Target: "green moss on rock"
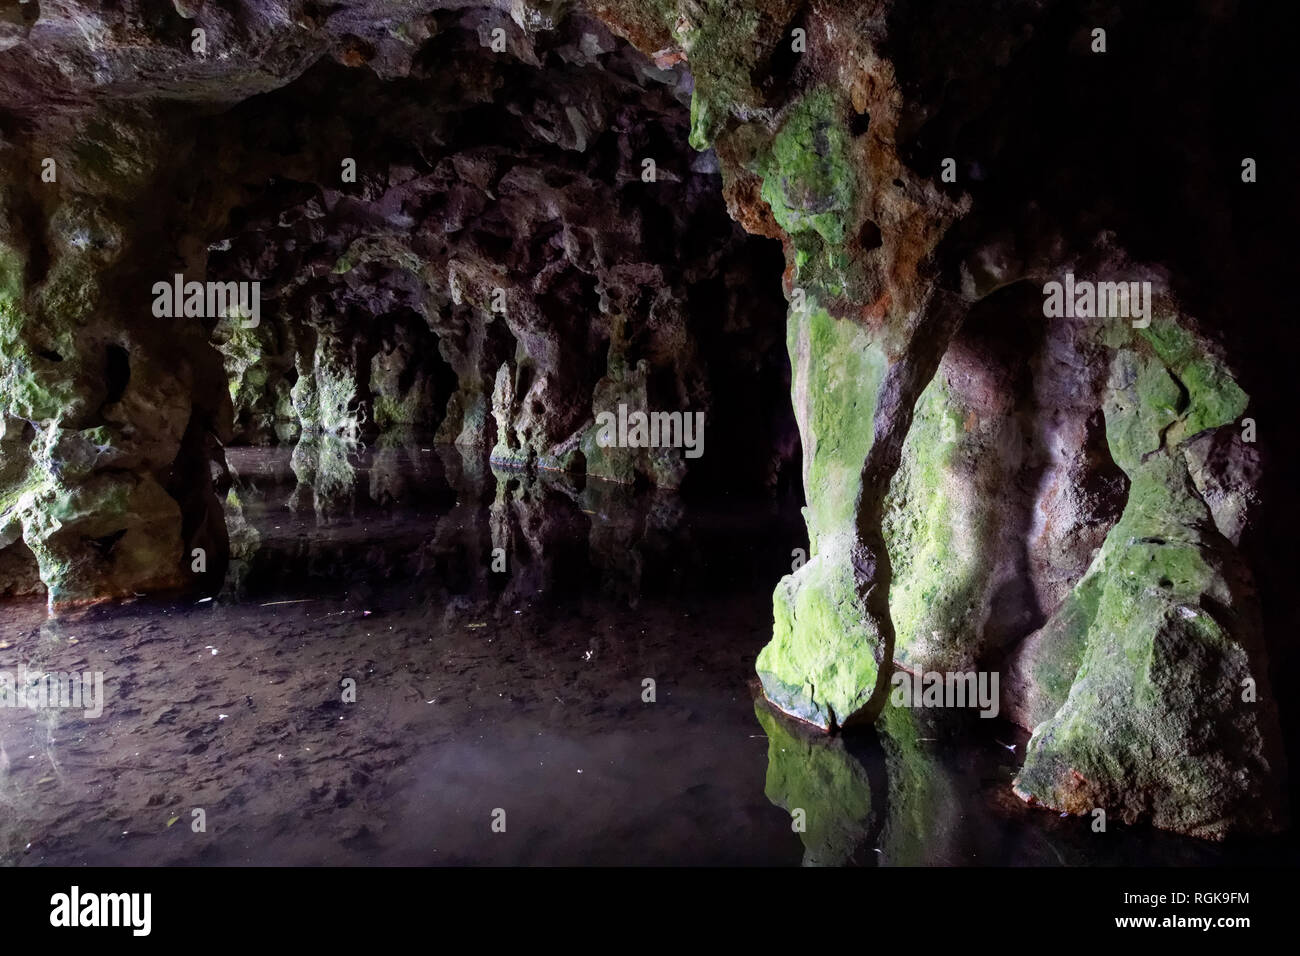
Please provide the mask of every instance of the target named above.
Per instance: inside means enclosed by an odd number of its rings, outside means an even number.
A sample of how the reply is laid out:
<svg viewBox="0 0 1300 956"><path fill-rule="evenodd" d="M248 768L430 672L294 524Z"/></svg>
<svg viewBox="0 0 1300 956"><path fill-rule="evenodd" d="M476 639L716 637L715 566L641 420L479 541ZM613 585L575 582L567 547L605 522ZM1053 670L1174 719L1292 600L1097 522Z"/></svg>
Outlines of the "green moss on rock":
<svg viewBox="0 0 1300 956"><path fill-rule="evenodd" d="M1237 552L1218 532L1189 475L1184 457L1169 447L1168 433L1199 405L1201 422L1217 420L1244 406L1244 395L1213 373L1215 398L1184 396L1175 379L1203 361L1182 334L1164 330L1153 355L1125 348L1115 353L1106 408L1108 441L1131 481L1128 503L1088 574L1047 627L1053 643L1040 651L1040 661L1058 657L1057 674L1035 670L1046 710L1055 700L1082 635L1078 669L1059 709L1035 729L1016 788L1025 798L1076 814L1099 808L1130 823L1143 818L1162 828L1218 839L1232 830L1267 830L1276 827L1280 811L1271 782L1277 730L1259 636L1259 616L1248 574ZM1257 687L1258 700L1243 699L1246 685Z"/></svg>
<svg viewBox="0 0 1300 956"><path fill-rule="evenodd" d="M767 697L784 711L825 728L846 720L866 705L874 690L883 649L881 638L858 593L853 559L862 468L873 439L875 404L887 366L886 356L858 324L835 318L812 302L807 310L790 315L787 341L792 363L794 404L804 450L805 516L812 546L808 562L780 581L774 594L774 637L758 656L757 669Z"/></svg>
<svg viewBox="0 0 1300 956"><path fill-rule="evenodd" d="M761 196L769 205L778 224L791 235L812 231L834 247L844 241L855 198L856 173L849 158L848 139L842 105L833 91L824 87L805 94L790 110L758 168L763 179Z"/></svg>
<svg viewBox="0 0 1300 956"><path fill-rule="evenodd" d="M1024 690L1022 706L1027 724L1032 728L1051 717L1065 701L1077 674L1104 587L1107 553L1103 547L1096 561L1033 639L1038 643L1030 664L1030 682Z"/></svg>
<svg viewBox="0 0 1300 956"><path fill-rule="evenodd" d="M787 347L791 358L793 399L804 452L804 471L808 526L814 554L822 534L840 532L855 521L862 467L874 437L874 416L878 394L889 363L883 351L863 327L851 321L835 318L810 299L804 312L792 312L788 322Z"/></svg>
<svg viewBox="0 0 1300 956"><path fill-rule="evenodd" d="M751 107L753 99L749 78L756 59L755 40L761 21L761 13L754 5L733 0L704 0L680 5L670 0L651 0L660 19L687 54L694 81L691 108L690 145L699 151L708 148L724 127L733 107Z"/></svg>
<svg viewBox="0 0 1300 956"><path fill-rule="evenodd" d="M965 431L963 411L937 376L921 394L902 453L901 462L887 493L882 529L893 569L889 601L895 632L894 660L908 669L960 669L972 665L981 638L986 590L991 567L983 526L994 521L995 498L980 494L973 470L953 467L963 445L978 447L981 437Z"/></svg>
<svg viewBox="0 0 1300 956"><path fill-rule="evenodd" d="M1171 441L1178 442L1188 439L1207 429L1221 426L1236 420L1248 406L1248 396L1237 384L1227 369L1202 341L1171 319L1158 316L1140 333L1187 392L1187 406L1170 435Z"/></svg>
<svg viewBox="0 0 1300 956"><path fill-rule="evenodd" d="M755 665L767 698L787 713L827 729L845 721L869 702L876 684L883 642L857 593L850 551L843 539L824 540L824 549L793 574L782 578L773 595L774 629L772 640L761 650Z"/></svg>

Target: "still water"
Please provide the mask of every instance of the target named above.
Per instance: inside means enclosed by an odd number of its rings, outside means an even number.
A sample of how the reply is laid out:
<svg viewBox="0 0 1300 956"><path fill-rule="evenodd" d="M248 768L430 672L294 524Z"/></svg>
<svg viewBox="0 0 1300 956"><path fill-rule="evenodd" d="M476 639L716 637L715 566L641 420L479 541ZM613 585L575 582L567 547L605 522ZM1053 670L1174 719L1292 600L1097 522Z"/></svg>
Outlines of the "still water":
<svg viewBox="0 0 1300 956"><path fill-rule="evenodd" d="M234 484L225 502L233 555L220 591L210 600L139 601L47 617L42 603L12 603L0 608L0 671L102 673L103 714L93 718L73 709L0 708L0 862L12 865L280 864L293 865L563 864L896 865L1153 863L1192 864L1271 858L1268 846L1222 847L1114 823L1095 834L1087 821L1023 807L1008 790L1027 736L999 720L938 724L891 710L873 734L830 740L776 716L760 702L752 662L769 635L772 588L806 539L797 508L759 499L685 503L672 493L494 472L441 445L356 450L336 443L302 444L296 449L230 449Z"/></svg>

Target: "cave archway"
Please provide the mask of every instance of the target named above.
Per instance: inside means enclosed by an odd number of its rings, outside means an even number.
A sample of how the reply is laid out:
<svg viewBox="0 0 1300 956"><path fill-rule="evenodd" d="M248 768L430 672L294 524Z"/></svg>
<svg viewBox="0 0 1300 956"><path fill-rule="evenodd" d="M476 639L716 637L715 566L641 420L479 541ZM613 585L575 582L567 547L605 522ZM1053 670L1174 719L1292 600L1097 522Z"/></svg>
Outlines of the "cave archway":
<svg viewBox="0 0 1300 956"><path fill-rule="evenodd" d="M255 323L236 316L209 323L231 385L235 442L272 443L315 432L369 440L396 431L488 452L498 465L700 491L777 489L797 494L797 445L789 401L780 251L774 242L745 234L726 213L717 161L687 145L689 76L680 65L662 70L598 22L576 15L534 41L529 60L502 57L480 41L484 13L444 14L404 76L390 80L325 59L293 82L207 120L197 151L219 168L190 170L195 183L220 180L223 188L194 196L206 228L189 243L207 248L204 278L211 283L259 281L263 304ZM708 424L708 455L689 456L642 449L605 449L593 440L595 416L621 405L633 412L701 413ZM466 78L486 76L488 92L470 90Z"/></svg>

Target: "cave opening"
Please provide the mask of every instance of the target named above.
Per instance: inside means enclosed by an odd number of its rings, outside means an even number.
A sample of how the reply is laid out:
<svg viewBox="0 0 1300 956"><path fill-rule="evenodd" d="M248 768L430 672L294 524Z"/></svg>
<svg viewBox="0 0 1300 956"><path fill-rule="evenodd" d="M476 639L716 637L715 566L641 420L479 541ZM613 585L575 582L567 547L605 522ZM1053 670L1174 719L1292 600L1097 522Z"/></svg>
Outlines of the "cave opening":
<svg viewBox="0 0 1300 956"><path fill-rule="evenodd" d="M671 703L650 719L662 770L684 787L713 757L683 752L671 728L687 710L738 732L754 715L718 693L740 680L770 630L770 589L809 542L802 521L801 453L792 405L781 244L744 231L729 214L717 157L689 146L691 77L682 63L660 68L597 20L579 14L530 39L528 53L506 58L481 41L494 10L439 11L402 76L380 76L363 45L313 63L295 79L202 115L161 108L179 147L152 175L159 207L134 213L139 254L106 272L115 290L166 285L153 315L174 322L173 343L201 357L185 419L168 421L165 388L130 339L101 346L102 404L109 428L153 400L158 424L179 440L173 460L150 463L180 515L180 548L168 555L159 529L105 518L91 526L78 586L97 587L143 562L175 562L183 596L167 627L185 645L202 638L204 663L283 657L264 689L238 695L254 736L293 711L295 690L330 673L421 688L400 723L422 725L397 762L440 755L438 725L479 719L469 683L491 687L501 747L482 753L483 773L449 788L455 801L516 772L515 742L546 737L528 814L564 797L568 779L542 766L570 762L569 751L631 747L640 730L582 707L583 697L630 682L633 699ZM738 863L790 852L775 806L737 788L759 752L728 760L718 798L767 808L729 852ZM60 613L39 626L47 636L115 620L129 634L176 589L127 593L126 603L70 612L70 585L60 584ZM341 809L377 796L386 772L359 780L304 774L302 793L271 795L264 806L325 801ZM209 753L210 741L160 734L144 745L160 761ZM135 697L163 703L188 676L178 660L138 686ZM613 443L598 440L601 413L655 422L654 439L625 428ZM406 850L376 847L361 824L345 837L358 855L397 860ZM121 242L89 211L88 248ZM578 852L577 836L556 836L543 850L554 861ZM402 800L426 800L436 778L419 773ZM136 643L98 648L108 669ZM248 756L229 755L224 771L238 777ZM255 856L300 852L270 840ZM54 341L35 352L44 362L62 361ZM144 355L167 354L152 337Z"/></svg>
<svg viewBox="0 0 1300 956"><path fill-rule="evenodd" d="M206 279L222 283L257 277L264 303L258 323L218 316L211 330L229 382L235 428L226 448L320 441L449 443L502 467L619 482L633 489L670 488L698 498L776 493L793 502L801 495L796 434L790 403L779 246L744 233L726 213L717 166L687 146L689 80L683 69L660 70L594 21L578 18L537 45L533 65L502 61L480 43L474 19L447 14L398 80L324 59L294 81L207 120L198 153L216 158L226 173L226 193L206 199ZM590 436L595 415L628 404L636 411L705 414L710 443L697 462L654 448L601 448ZM486 97L465 93L465 76L494 73L495 90ZM657 165L652 182L641 178L643 158Z"/></svg>

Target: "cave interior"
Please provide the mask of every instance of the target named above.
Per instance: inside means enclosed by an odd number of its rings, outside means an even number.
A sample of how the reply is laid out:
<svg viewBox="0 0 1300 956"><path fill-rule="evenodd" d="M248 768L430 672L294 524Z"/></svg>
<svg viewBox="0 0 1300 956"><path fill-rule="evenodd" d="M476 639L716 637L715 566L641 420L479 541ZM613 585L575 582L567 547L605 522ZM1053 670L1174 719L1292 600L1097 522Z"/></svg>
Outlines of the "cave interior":
<svg viewBox="0 0 1300 956"><path fill-rule="evenodd" d="M779 0L65 2L0 8L0 649L0 669L105 675L105 715L0 708L0 745L46 756L0 775L0 797L19 810L0 829L0 862L387 862L481 862L875 864L1213 862L1292 855L1294 712L1274 694L1295 667L1293 601L1282 544L1296 528L1294 443L1285 437L1297 334L1283 314L1296 200L1285 90L1267 71L1279 34L1232 3L1191 2L1179 13L1107 2L891 3ZM488 841L456 823L510 805L531 839ZM173 814L200 803L220 810L235 842L171 830ZM81 782L108 767L118 772L91 812ZM567 828L546 822L580 799L591 809ZM1044 306L1053 282L1066 287L1066 311ZM285 826L304 807L319 826Z"/></svg>

